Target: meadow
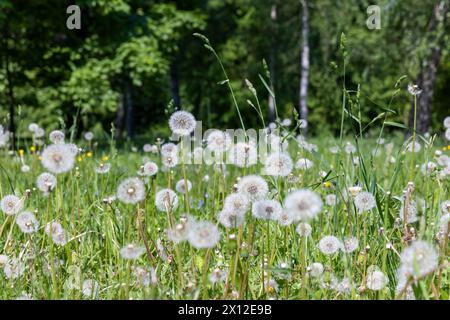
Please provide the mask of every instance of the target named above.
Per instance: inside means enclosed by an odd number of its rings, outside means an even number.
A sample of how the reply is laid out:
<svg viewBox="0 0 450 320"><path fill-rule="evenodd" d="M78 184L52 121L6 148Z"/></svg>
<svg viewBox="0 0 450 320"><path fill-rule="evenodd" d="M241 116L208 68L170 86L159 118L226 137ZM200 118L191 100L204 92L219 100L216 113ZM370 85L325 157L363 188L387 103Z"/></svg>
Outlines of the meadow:
<svg viewBox="0 0 450 320"><path fill-rule="evenodd" d="M211 131L195 150L186 149L186 142L170 141L167 136L142 145L128 145L118 148L112 137L106 147L98 147L94 133L85 132L80 140L72 141L68 131L53 130L49 132L35 124L29 124L28 133L33 139L18 141L18 152L0 151L0 299L437 299L448 300L450 291L449 244L450 202L449 191L450 163L448 137L450 118L446 118L442 128L445 134L405 137L386 130L386 119L380 122L373 135L361 134L347 135L336 138L326 136L307 138L301 134L301 121L284 120L269 124L264 132L269 139L255 144L248 141L237 143L222 130ZM172 114L167 124L175 135L189 138L196 125L195 117L183 110ZM204 157L208 150L213 156L231 154L227 161L205 164ZM264 160L258 151L263 142L269 148ZM0 128L5 148L8 142L6 129ZM202 164L193 164L191 159L203 160Z"/></svg>

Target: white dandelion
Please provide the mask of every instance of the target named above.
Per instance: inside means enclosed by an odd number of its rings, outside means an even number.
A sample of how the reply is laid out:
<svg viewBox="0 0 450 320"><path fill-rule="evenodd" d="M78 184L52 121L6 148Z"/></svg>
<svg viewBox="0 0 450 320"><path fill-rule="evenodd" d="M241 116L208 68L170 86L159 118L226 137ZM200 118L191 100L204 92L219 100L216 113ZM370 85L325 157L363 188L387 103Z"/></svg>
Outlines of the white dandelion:
<svg viewBox="0 0 450 320"><path fill-rule="evenodd" d="M151 161L147 161L149 162L145 162L138 174L144 176L153 176L157 174L158 170L158 165L155 163Z"/></svg>
<svg viewBox="0 0 450 320"><path fill-rule="evenodd" d="M312 228L310 224L303 222L304 223L299 223L296 228L296 232L301 236L299 237L306 237L310 236L312 232Z"/></svg>
<svg viewBox="0 0 450 320"><path fill-rule="evenodd" d="M302 158L298 159L295 166L297 169L304 170L310 170L314 165L314 163L310 160L306 158Z"/></svg>
<svg viewBox="0 0 450 320"><path fill-rule="evenodd" d="M192 183L188 180L181 179L176 183L176 187L175 188L177 192L184 194L187 192L185 191L189 192L190 191L192 187Z"/></svg>
<svg viewBox="0 0 450 320"><path fill-rule="evenodd" d="M355 153L357 150L355 146L349 142L347 142L344 148L344 151L348 154Z"/></svg>
<svg viewBox="0 0 450 320"><path fill-rule="evenodd" d="M216 283L225 281L227 277L227 271L219 268L215 268L211 274L209 276L209 281L214 284Z"/></svg>
<svg viewBox="0 0 450 320"><path fill-rule="evenodd" d="M237 185L237 192L247 197L250 201L254 201L259 200L265 198L269 190L267 183L261 176L251 175L241 178Z"/></svg>
<svg viewBox="0 0 450 320"><path fill-rule="evenodd" d="M219 242L220 238L220 231L214 223L207 221L200 221L193 223L192 227L189 232L188 240L191 245L196 248L210 248L215 246Z"/></svg>
<svg viewBox="0 0 450 320"><path fill-rule="evenodd" d="M237 193L232 193L226 197L224 201L224 205L223 209L226 211L229 211L238 213L245 214L249 208L250 203L247 197L241 194Z"/></svg>
<svg viewBox="0 0 450 320"><path fill-rule="evenodd" d="M338 238L337 238L333 236L324 236L319 242L318 246L320 251L324 254L327 255L331 255L337 252L341 249L342 245Z"/></svg>
<svg viewBox="0 0 450 320"><path fill-rule="evenodd" d="M98 296L100 286L99 286L98 282L92 279L88 279L84 281L82 285L82 293L84 297L89 298L94 298Z"/></svg>
<svg viewBox="0 0 450 320"><path fill-rule="evenodd" d="M354 202L356 207L360 213L373 209L376 205L375 198L370 192L360 192L355 198Z"/></svg>
<svg viewBox="0 0 450 320"><path fill-rule="evenodd" d="M283 226L287 226L293 223L294 222L294 218L293 214L289 211L283 210L283 211L280 215L278 219L278 223Z"/></svg>
<svg viewBox="0 0 450 320"><path fill-rule="evenodd" d="M274 200L267 199L265 200L258 200L253 203L252 209L252 213L254 217L258 219L269 220L278 220L283 211L281 205L278 201Z"/></svg>
<svg viewBox="0 0 450 320"><path fill-rule="evenodd" d="M416 205L414 201L412 201L406 205L406 209L405 207L405 203L402 203L402 205L399 211L399 216L402 221L404 221L405 212L406 210L407 221L405 221L409 224L413 223L418 221L417 210L417 209Z"/></svg>
<svg viewBox="0 0 450 320"><path fill-rule="evenodd" d="M94 138L94 134L91 132L89 131L84 134L84 139L89 142L93 140Z"/></svg>
<svg viewBox="0 0 450 320"><path fill-rule="evenodd" d="M208 135L206 140L207 144L207 148L216 153L222 153L230 149L232 142L232 140L228 133L218 130L212 130Z"/></svg>
<svg viewBox="0 0 450 320"><path fill-rule="evenodd" d="M327 194L325 198L325 202L328 206L332 206L331 207L336 205L337 201L337 199L336 195L332 194L328 194L328 196Z"/></svg>
<svg viewBox="0 0 450 320"><path fill-rule="evenodd" d="M444 119L443 124L445 128L450 128L450 116L448 116Z"/></svg>
<svg viewBox="0 0 450 320"><path fill-rule="evenodd" d="M57 184L57 180L55 176L49 173L43 173L38 176L38 177L36 181L37 188L41 191L45 193L49 192L55 188Z"/></svg>
<svg viewBox="0 0 450 320"><path fill-rule="evenodd" d="M431 273L438 268L438 254L434 246L422 240L418 240L413 242L410 246L404 249L400 255L401 267L406 274L413 277L414 279L418 279Z"/></svg>
<svg viewBox="0 0 450 320"><path fill-rule="evenodd" d="M175 243L179 243L188 239L189 231L192 226L196 221L194 217L190 216L187 216L180 219L180 223L178 223L172 228L167 230L167 236L169 240Z"/></svg>
<svg viewBox="0 0 450 320"><path fill-rule="evenodd" d="M342 246L341 249L343 252L350 253L354 251L358 248L359 244L359 242L357 238L355 237L351 237L343 240Z"/></svg>
<svg viewBox="0 0 450 320"><path fill-rule="evenodd" d="M139 258L145 252L145 248L132 243L131 244L127 244L127 245L120 249L120 254L123 259L128 260L135 260Z"/></svg>
<svg viewBox="0 0 450 320"><path fill-rule="evenodd" d="M157 193L155 197L155 204L158 210L163 212L172 211L176 209L178 205L179 200L177 195L173 190L169 189L163 189L158 192Z"/></svg>
<svg viewBox="0 0 450 320"><path fill-rule="evenodd" d="M414 143L411 142L407 144L406 149L406 151L411 152L415 151L413 152L417 153L420 152L421 148L421 144L419 142L415 141Z"/></svg>
<svg viewBox="0 0 450 320"><path fill-rule="evenodd" d="M258 159L257 150L252 144L248 143L239 142L230 149L231 163L238 167L245 168L243 167L248 167L252 166L256 164Z"/></svg>
<svg viewBox="0 0 450 320"><path fill-rule="evenodd" d="M19 213L23 208L23 201L18 197L14 195L5 195L7 196L3 197L0 203L1 210L6 214L9 215L15 215Z"/></svg>
<svg viewBox="0 0 450 320"><path fill-rule="evenodd" d="M321 277L324 271L324 267L322 263L315 262L308 266L308 269L309 273L312 277L317 278Z"/></svg>
<svg viewBox="0 0 450 320"><path fill-rule="evenodd" d="M109 172L111 168L111 164L109 163L100 163L98 167L95 169L96 173L101 174L105 174Z"/></svg>
<svg viewBox="0 0 450 320"><path fill-rule="evenodd" d="M56 144L60 144L64 143L65 135L62 131L58 130L53 130L55 131L50 132L49 136L49 140L53 143Z"/></svg>
<svg viewBox="0 0 450 320"><path fill-rule="evenodd" d="M179 149L178 150L178 146L173 143L167 143L161 146L161 155L165 157L177 157Z"/></svg>
<svg viewBox="0 0 450 320"><path fill-rule="evenodd" d="M129 178L122 181L119 185L117 191L117 198L121 201L126 204L135 204L144 200L145 196L145 187L143 181L138 178Z"/></svg>
<svg viewBox="0 0 450 320"><path fill-rule="evenodd" d="M52 173L57 174L66 172L72 169L74 165L75 161L75 156L68 145L64 144L52 144L44 149L42 153L42 164L46 169Z"/></svg>
<svg viewBox="0 0 450 320"><path fill-rule="evenodd" d="M381 271L380 271L378 267L374 266L369 266L367 273L366 280L366 287L371 290L376 291L378 291L384 289L387 285L389 281L388 277Z"/></svg>
<svg viewBox="0 0 450 320"><path fill-rule="evenodd" d="M417 85L413 84L408 84L408 85L407 89L410 94L414 96L420 95L422 93L422 89Z"/></svg>
<svg viewBox="0 0 450 320"><path fill-rule="evenodd" d="M20 260L16 258L10 258L6 263L4 266L4 273L6 278L9 279L15 279L19 277L24 274L25 268L25 264Z"/></svg>
<svg viewBox="0 0 450 320"><path fill-rule="evenodd" d="M168 155L162 155L161 158L161 162L165 168L172 168L178 165L179 161L179 159L177 155L175 154L170 154Z"/></svg>
<svg viewBox="0 0 450 320"><path fill-rule="evenodd" d="M33 213L26 211L23 212L17 215L16 219L16 223L19 227L23 233L33 233L37 231L39 227L39 223Z"/></svg>
<svg viewBox="0 0 450 320"><path fill-rule="evenodd" d="M285 210L291 212L295 220L300 221L307 221L313 219L321 212L323 204L321 199L319 195L311 190L305 189L302 189L291 192L285 199L284 202L284 206Z"/></svg>
<svg viewBox="0 0 450 320"><path fill-rule="evenodd" d="M240 213L242 212L228 210L224 209L224 210L220 211L218 215L218 219L219 223L223 225L226 228L237 228L241 226L244 222L245 218L245 214Z"/></svg>
<svg viewBox="0 0 450 320"><path fill-rule="evenodd" d="M169 126L172 132L180 136L186 136L191 134L194 130L196 126L196 120L194 116L190 113L185 111L175 111L169 119Z"/></svg>
<svg viewBox="0 0 450 320"><path fill-rule="evenodd" d="M284 152L276 152L278 153L273 153L266 158L265 165L265 170L266 174L273 176L279 176L283 177L288 176L291 172L293 168L293 162L291 158L288 153Z"/></svg>

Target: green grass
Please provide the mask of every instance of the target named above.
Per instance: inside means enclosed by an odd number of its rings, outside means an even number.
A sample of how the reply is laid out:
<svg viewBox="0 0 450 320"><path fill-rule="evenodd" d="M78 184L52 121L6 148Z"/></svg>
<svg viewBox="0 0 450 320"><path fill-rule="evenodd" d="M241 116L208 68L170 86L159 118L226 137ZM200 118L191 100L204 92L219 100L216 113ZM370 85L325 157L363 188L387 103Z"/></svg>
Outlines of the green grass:
<svg viewBox="0 0 450 320"><path fill-rule="evenodd" d="M407 246L403 224L397 221L401 202L395 198L401 196L409 181L411 154L404 151L403 140L387 137L384 145L376 146L376 139L356 139L359 158L354 165L352 156L342 152L333 155L328 148L340 143L327 137L311 139L319 146L318 152L311 153L299 148L294 139L290 139L290 153L293 158L306 157L314 162L314 167L307 171L293 170L293 179L264 177L269 184L272 197L282 202L290 190L310 188L323 198L328 194L336 194L338 201L335 206L325 205L317 219L311 221L312 235L302 239L295 231L295 224L284 227L275 222L256 220L248 211L244 225L237 229L226 229L220 225L221 240L213 249L195 249L187 242L176 244L169 242L165 231L169 226L169 217L178 220L185 212L185 198L179 194L180 202L177 209L169 215L156 210L154 200L156 189L174 187L175 182L184 178L181 164L169 172L159 171L156 178L146 181L146 199L137 205L125 205L116 200L110 205L103 203L103 198L115 194L120 181L128 177L134 177L142 164L144 155L161 166L158 154L145 154L122 149L116 153L115 149L92 150L92 158L83 154L70 172L57 175L58 186L46 197L34 187L37 176L44 171L37 154L24 146L25 152L21 158L1 150L0 161L0 199L9 194L24 195L26 188L32 191L25 201L25 209L34 212L41 227L36 233L23 234L14 222L15 217L0 213L0 254L20 258L26 265L23 275L15 279L8 279L0 268L0 299L16 299L25 292L35 299L84 299L81 288L84 279L94 279L99 285L98 299L269 299L385 299L404 298L395 294L396 274L400 261L398 254ZM440 167L428 177L420 173L420 165L427 161L434 161L436 149L449 156L449 151L439 139L427 145L421 139L422 149L415 156L414 182L415 188L412 197L418 202L423 199L426 210L419 210L419 221L408 226L414 228L415 238L425 240L439 251L439 268L412 285L417 299L449 299L449 244L436 241L440 218L443 214L440 208L442 202L449 199L449 177L439 177ZM217 213L222 209L224 197L232 192L237 177L260 173L261 164L243 169L228 165L226 176L212 166L202 165L186 165L186 178L192 182L190 214L199 219L217 222ZM316 244L325 235L333 235L341 239L352 235L359 240L358 249L351 253L340 252L330 256L321 253ZM345 201L344 191L357 184L376 197L376 208L358 215L352 201ZM327 284L334 274L339 281L348 276L351 286L347 293L325 287L308 273L307 266L315 262L323 263L325 270L322 281ZM376 264L389 279L388 285L382 291L363 290L368 268ZM45 223L57 219L69 233L70 242L63 246L56 246L44 232ZM121 258L119 250L128 243L143 244L146 239L153 259L144 253L138 260L128 261ZM155 268L158 283L140 286L133 271L136 267ZM223 282L211 284L207 276L216 268L227 270L228 275ZM95 173L95 166L104 161L113 164L110 173L102 175ZM277 281L278 291L264 284L269 278ZM21 173L22 162L30 166L30 173ZM158 252L156 245L160 240L165 253ZM379 155L373 158L372 153L377 147ZM327 173L325 179L319 175L320 170ZM391 152L386 147L387 143L393 143ZM208 183L202 180L206 174L210 177ZM387 249L388 242L394 249Z"/></svg>

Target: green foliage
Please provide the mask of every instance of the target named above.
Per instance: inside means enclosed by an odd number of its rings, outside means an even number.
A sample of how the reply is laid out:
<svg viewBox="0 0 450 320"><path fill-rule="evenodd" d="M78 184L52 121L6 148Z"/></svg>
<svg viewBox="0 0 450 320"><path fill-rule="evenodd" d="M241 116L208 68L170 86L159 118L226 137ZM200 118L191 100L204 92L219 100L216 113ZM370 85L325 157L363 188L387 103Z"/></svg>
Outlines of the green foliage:
<svg viewBox="0 0 450 320"><path fill-rule="evenodd" d="M253 98L244 81L249 78L258 94L262 111L267 117L269 92L258 76L267 72L262 61L267 61L280 118L293 118L292 110L298 107L300 69L301 3L297 0L273 1L239 0L211 1L76 0L82 11L82 30L69 30L64 26L67 18L65 3L57 0L44 1L2 0L0 4L0 27L5 35L0 51L8 53L17 104L23 108L22 116L40 113L49 115L39 120L50 125L56 115L70 123L80 107L84 127L99 125L107 131L116 117L119 103L131 82L136 112L135 119L138 132L146 133L151 125L168 120L163 109L174 96L173 83L178 83L181 106L205 121L223 127L239 127L240 121L217 60L192 33L200 31L209 38L225 68L244 122L250 127L260 126L259 117L254 117L254 109L246 101ZM402 75L408 75L401 85L414 82L438 35L446 30L430 31L429 24L435 1L379 1L381 12L381 30L369 30L366 25L368 1L338 1L318 0L310 3L310 78L308 99L310 132L339 132L345 59L345 87L351 92L360 89L359 106L363 122L368 123L388 105L397 79ZM435 131L439 130L448 108L446 98L449 88L448 39L447 35L438 72L433 104L432 126ZM406 124L411 104L410 96L403 89L391 107L396 113L389 113L390 121ZM0 98L0 120L6 122L8 97L4 93ZM0 91L6 93L5 69L0 70ZM341 49L341 34L345 34L345 58ZM22 119L24 125L32 119Z"/></svg>

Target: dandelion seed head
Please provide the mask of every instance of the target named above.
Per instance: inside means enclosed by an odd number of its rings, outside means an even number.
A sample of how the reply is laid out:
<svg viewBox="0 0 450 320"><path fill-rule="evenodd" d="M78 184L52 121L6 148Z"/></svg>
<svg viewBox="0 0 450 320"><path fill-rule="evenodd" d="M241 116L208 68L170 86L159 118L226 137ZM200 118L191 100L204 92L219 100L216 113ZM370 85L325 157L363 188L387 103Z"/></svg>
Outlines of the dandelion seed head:
<svg viewBox="0 0 450 320"><path fill-rule="evenodd" d="M52 173L57 174L66 172L72 169L74 165L75 161L75 156L68 145L64 144L52 144L44 149L42 153L42 164L46 169Z"/></svg>
<svg viewBox="0 0 450 320"><path fill-rule="evenodd" d="M325 198L325 202L327 205L332 207L336 205L337 201L336 195L332 194L327 194Z"/></svg>
<svg viewBox="0 0 450 320"><path fill-rule="evenodd" d="M250 203L248 198L244 195L237 193L232 193L225 198L224 203L224 208L222 208L226 211L234 212L244 214L247 212Z"/></svg>
<svg viewBox="0 0 450 320"><path fill-rule="evenodd" d="M370 267L375 267L371 269L369 266L366 278L366 287L371 290L376 291L377 291L381 290L385 288L389 281L388 277L381 271L376 267L372 266Z"/></svg>
<svg viewBox="0 0 450 320"><path fill-rule="evenodd" d="M406 274L412 276L416 279L420 278L432 272L437 269L438 263L438 254L434 246L426 242L421 240L413 241L410 246L404 249L400 255L401 267Z"/></svg>
<svg viewBox="0 0 450 320"><path fill-rule="evenodd" d="M158 170L158 165L155 163L151 161L147 161L149 162L145 162L141 169L138 173L143 176L153 176L157 174Z"/></svg>
<svg viewBox="0 0 450 320"><path fill-rule="evenodd" d="M243 168L252 166L256 164L258 159L257 150L252 144L248 143L239 142L231 148L230 153L232 162L235 166Z"/></svg>
<svg viewBox="0 0 450 320"><path fill-rule="evenodd" d="M288 176L291 172L293 168L293 162L289 154L285 152L276 152L278 153L273 153L269 155L266 159L265 164L265 170L266 174L273 176L279 176L283 177Z"/></svg>
<svg viewBox="0 0 450 320"><path fill-rule="evenodd" d="M6 263L4 266L4 273L6 278L9 279L16 279L20 277L24 273L25 269L25 264L20 260L16 258L10 258Z"/></svg>
<svg viewBox="0 0 450 320"><path fill-rule="evenodd" d="M56 144L60 144L64 143L65 135L62 131L58 130L53 130L55 131L50 132L49 136L49 140L53 143Z"/></svg>
<svg viewBox="0 0 450 320"><path fill-rule="evenodd" d="M109 163L100 163L100 165L95 169L96 173L101 174L105 174L109 172L111 168L111 164Z"/></svg>
<svg viewBox="0 0 450 320"><path fill-rule="evenodd" d="M135 204L142 201L145 197L145 187L143 181L138 178L127 178L120 183L117 190L117 198L121 201L126 204Z"/></svg>
<svg viewBox="0 0 450 320"><path fill-rule="evenodd" d="M120 254L123 259L128 260L135 260L139 258L145 252L145 248L136 244L132 243L130 243L120 249Z"/></svg>
<svg viewBox="0 0 450 320"><path fill-rule="evenodd" d="M254 217L258 219L269 220L278 220L283 211L281 205L278 201L274 200L266 199L264 200L258 200L253 203L252 208L252 213Z"/></svg>
<svg viewBox="0 0 450 320"><path fill-rule="evenodd" d="M375 199L375 197L369 192L361 192L355 197L354 202L356 207L360 213L363 212L368 211L374 208L376 204Z"/></svg>
<svg viewBox="0 0 450 320"><path fill-rule="evenodd" d="M308 221L315 218L321 211L323 204L321 199L319 195L313 191L306 189L302 189L291 192L285 199L284 202L284 206L285 210L291 212L293 216L295 221Z"/></svg>
<svg viewBox="0 0 450 320"><path fill-rule="evenodd" d="M297 160L295 168L302 170L310 170L314 165L314 163L310 160L306 158L301 158Z"/></svg>
<svg viewBox="0 0 450 320"><path fill-rule="evenodd" d="M415 141L414 143L411 142L407 144L406 149L407 152L413 152L413 149L415 153L416 153L420 152L421 148L421 144L419 142Z"/></svg>
<svg viewBox="0 0 450 320"><path fill-rule="evenodd" d="M259 200L265 198L269 190L267 182L260 176L252 175L241 178L237 185L237 192L245 196L252 201Z"/></svg>
<svg viewBox="0 0 450 320"><path fill-rule="evenodd" d="M345 253L350 253L354 251L358 248L359 244L359 242L357 238L355 237L345 238L342 244L342 251L347 252Z"/></svg>
<svg viewBox="0 0 450 320"><path fill-rule="evenodd" d="M301 236L299 237L306 237L310 236L312 232L312 228L310 224L303 222L304 223L299 223L296 228L296 232Z"/></svg>
<svg viewBox="0 0 450 320"><path fill-rule="evenodd" d="M324 254L327 255L331 255L339 251L339 250L342 246L342 245L338 238L337 238L333 236L324 236L319 242L318 246L320 251Z"/></svg>
<svg viewBox="0 0 450 320"><path fill-rule="evenodd" d="M420 89L418 85L414 84L408 84L408 85L407 89L410 94L414 96L420 95L422 93L422 89L421 88Z"/></svg>
<svg viewBox="0 0 450 320"><path fill-rule="evenodd" d="M93 140L94 138L94 134L91 132L89 131L84 134L84 139L89 142Z"/></svg>
<svg viewBox="0 0 450 320"><path fill-rule="evenodd" d="M219 268L215 268L211 274L209 276L209 281L213 284L225 281L227 276L227 271Z"/></svg>
<svg viewBox="0 0 450 320"><path fill-rule="evenodd" d="M226 228L237 228L241 226L244 222L245 218L245 214L242 213L238 211L233 211L224 209L218 213L218 221Z"/></svg>
<svg viewBox="0 0 450 320"><path fill-rule="evenodd" d="M84 297L89 298L95 298L98 296L100 287L97 281L96 281L92 279L88 279L84 281L82 285L82 293Z"/></svg>
<svg viewBox="0 0 450 320"><path fill-rule="evenodd" d="M218 130L212 130L208 135L206 140L207 144L207 148L216 153L222 153L230 149L232 142L232 140L228 133Z"/></svg>
<svg viewBox="0 0 450 320"><path fill-rule="evenodd" d="M191 245L196 248L211 248L215 246L219 242L220 238L220 231L214 223L207 221L198 221L193 223L192 227L189 232L188 240Z"/></svg>
<svg viewBox="0 0 450 320"><path fill-rule="evenodd" d="M313 263L308 267L310 275L315 278L317 278L321 277L324 271L324 266L320 263L317 262Z"/></svg>
<svg viewBox="0 0 450 320"><path fill-rule="evenodd" d="M18 197L14 195L5 195L7 196L3 197L0 203L1 210L6 214L9 215L15 215L19 213L23 208L23 201Z"/></svg>
<svg viewBox="0 0 450 320"><path fill-rule="evenodd" d="M19 227L23 233L33 233L37 231L39 227L39 223L33 213L26 211L24 211L17 215L16 219L16 223Z"/></svg>
<svg viewBox="0 0 450 320"><path fill-rule="evenodd" d="M196 126L196 122L195 118L191 113L184 111L177 111L173 113L169 119L169 126L172 132L180 136L186 136L191 134L194 130Z"/></svg>
<svg viewBox="0 0 450 320"><path fill-rule="evenodd" d="M178 165L179 161L179 159L177 155L175 154L171 154L167 155L162 155L161 157L161 161L164 167L168 168L172 168Z"/></svg>
<svg viewBox="0 0 450 320"><path fill-rule="evenodd" d="M155 200L155 204L158 210L164 212L171 211L175 210L178 206L178 204L179 200L177 194L172 190L167 188L159 191L156 195Z"/></svg>
<svg viewBox="0 0 450 320"><path fill-rule="evenodd" d="M186 193L186 188L188 193L190 191L192 187L192 183L188 180L181 179L176 183L176 187L175 188L177 192L184 194ZM187 189L186 187L187 185Z"/></svg>
<svg viewBox="0 0 450 320"><path fill-rule="evenodd" d="M177 157L179 150L178 146L176 144L172 143L166 143L161 146L161 155L164 157Z"/></svg>

